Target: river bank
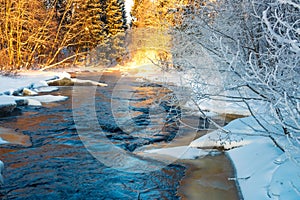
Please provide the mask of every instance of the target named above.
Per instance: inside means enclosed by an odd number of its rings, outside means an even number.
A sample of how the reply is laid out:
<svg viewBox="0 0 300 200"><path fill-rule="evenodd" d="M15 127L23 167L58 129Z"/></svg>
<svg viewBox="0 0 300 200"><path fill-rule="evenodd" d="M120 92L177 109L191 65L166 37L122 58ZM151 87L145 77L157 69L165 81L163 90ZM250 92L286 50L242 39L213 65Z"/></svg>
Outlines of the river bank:
<svg viewBox="0 0 300 200"><path fill-rule="evenodd" d="M268 103L254 100L250 102L256 113L260 113L256 117L263 119L261 123L258 123L256 118L252 116L248 109L248 105L242 102L237 102L233 99L239 95L235 90L225 94L219 93L218 95L223 98L215 99L209 99L197 102L197 106L192 102L187 102L186 106L195 110L200 108L205 116L215 116L220 115L226 117L226 115L239 117L228 124L224 127L218 127L218 129L207 134L193 141L188 146L181 146L173 148L157 148L146 152L160 155L176 157L178 159L193 159L210 155L209 149L218 149L224 151L228 156L236 173L233 177L228 177L228 180L236 182L240 191L238 192L244 200L259 199L298 199L300 196L300 181L299 177L300 173L299 161L296 159L300 157L300 151L297 142L292 145L288 138L283 135L281 125L275 122L273 118L264 114L269 108ZM194 75L187 73L173 72L157 73L155 70L146 72L142 70L138 75L148 80L162 82L175 85L193 88L193 83L189 84L189 79ZM276 137L277 144L274 140L266 130L271 130ZM289 147L294 150L287 152L283 151L280 146ZM298 176L291 175L296 173ZM177 150L181 149L181 152Z"/></svg>
<svg viewBox="0 0 300 200"><path fill-rule="evenodd" d="M212 131L196 140L191 141L199 136L185 137L185 144L169 145L167 149L157 146L151 149L147 149L144 153L149 153L167 156L175 156L175 160L179 159L187 160L211 155L210 147L218 148L226 151L229 157L232 161L233 166L237 175L233 176L232 171L222 177L227 177L227 181L232 183L235 181L240 187L242 195L244 199L251 199L255 198L264 199L271 199L278 195L290 199L297 198L299 194L300 183L296 176L291 175L299 173L299 168L292 162L288 159L288 155L276 148L270 138L266 137L267 133L265 133L252 117L237 119L230 123L221 130ZM185 84L184 80L180 80L178 74L166 73L160 73L159 70L149 67L133 68L131 72L128 68L120 69L110 69L110 71L119 71L125 77L132 73L140 81L147 79L152 82L179 85ZM218 116L229 114L247 114L245 108L238 105L234 105L230 102L226 104L227 108L225 113L220 113L220 106L213 106L219 103L210 102L205 104L206 114L212 116ZM202 161L195 160L187 162L191 170L187 173L187 180L182 187L189 185L192 181L197 176L193 175L189 177L189 173L194 170L198 173L198 169L203 168ZM185 189L178 188L183 197L189 196L191 191L194 186L204 185L199 179L204 172L200 170L200 175L196 179L195 184ZM185 104L189 109L189 113L197 113L197 107L193 106L190 101ZM232 186L223 186L214 181L213 187L217 187L226 188L231 191ZM195 123L185 123L188 125L195 128ZM30 100L32 97L25 97ZM277 124L273 124L275 128ZM232 193L237 194L237 191ZM18 86L18 92L20 87Z"/></svg>

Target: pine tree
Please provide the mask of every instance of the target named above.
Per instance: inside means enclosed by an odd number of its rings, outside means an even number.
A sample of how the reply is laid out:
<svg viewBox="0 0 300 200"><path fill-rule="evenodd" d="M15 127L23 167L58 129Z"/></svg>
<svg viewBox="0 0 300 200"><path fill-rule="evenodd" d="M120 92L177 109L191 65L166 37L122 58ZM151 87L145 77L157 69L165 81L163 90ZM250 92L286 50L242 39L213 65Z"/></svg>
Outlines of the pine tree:
<svg viewBox="0 0 300 200"><path fill-rule="evenodd" d="M106 27L107 35L109 36L113 36L124 31L126 27L126 22L125 9L124 2L121 0L107 0L106 5Z"/></svg>
<svg viewBox="0 0 300 200"><path fill-rule="evenodd" d="M136 27L166 27L171 26L174 20L174 13L170 11L173 9L176 3L178 4L177 1L173 0L168 0L170 1L164 0L134 0L134 5L132 9L131 14L134 18L133 25Z"/></svg>
<svg viewBox="0 0 300 200"><path fill-rule="evenodd" d="M99 54L103 55L102 60L107 61L102 64L109 65L114 65L118 63L122 62L123 58L126 53L125 40L126 36L125 32L126 28L126 23L125 8L123 0L107 0L105 7L105 21L106 27L105 25L106 36L107 36L104 44L101 44L101 47L99 47Z"/></svg>
<svg viewBox="0 0 300 200"><path fill-rule="evenodd" d="M105 35L104 31L104 24L101 20L102 14L103 12L101 3L97 0L87 0L89 1L74 0L72 11L72 20L68 27L70 35L70 45L74 47L75 53L78 53L84 51L88 51L95 47L104 40Z"/></svg>

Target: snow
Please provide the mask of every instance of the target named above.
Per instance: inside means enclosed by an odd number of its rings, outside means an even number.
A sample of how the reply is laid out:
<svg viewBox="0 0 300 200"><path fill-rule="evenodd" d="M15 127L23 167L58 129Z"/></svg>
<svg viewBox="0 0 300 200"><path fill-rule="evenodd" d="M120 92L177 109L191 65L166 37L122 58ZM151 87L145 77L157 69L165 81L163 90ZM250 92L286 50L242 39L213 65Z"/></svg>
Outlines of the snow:
<svg viewBox="0 0 300 200"><path fill-rule="evenodd" d="M273 142L256 122L253 117L248 117L239 119L233 121L223 128L231 133L229 134L220 130L216 130L195 140L188 146L184 146L168 148L146 150L145 154L156 154L170 156L179 159L194 159L203 157L211 153L209 149L217 147L227 149L227 153L232 161L236 171L236 177L229 177L230 180L237 181L244 199L247 200L258 199L262 200L275 199L300 199L300 168L299 163L294 162L288 158L286 153L277 148Z"/></svg>
<svg viewBox="0 0 300 200"><path fill-rule="evenodd" d="M173 147L160 149L156 149L146 150L145 153L149 155L146 155L151 157L151 154L155 154L168 156L179 159L194 159L198 158L203 157L209 154L209 151L207 151L195 148L188 146L180 146L176 147Z"/></svg>
<svg viewBox="0 0 300 200"><path fill-rule="evenodd" d="M48 93L56 91L60 90L59 89L58 87L50 86L43 86L41 87L40 87L34 90L35 91L38 93Z"/></svg>
<svg viewBox="0 0 300 200"><path fill-rule="evenodd" d="M4 140L0 137L0 145L3 144L7 144L8 142Z"/></svg>
<svg viewBox="0 0 300 200"><path fill-rule="evenodd" d="M33 89L38 88L42 86L48 86L46 82L46 81L65 77L70 77L70 74L69 74L65 72L58 73L60 72L50 72L32 71L28 71L26 72L22 72L16 76L14 77L0 76L0 94L6 93L10 95L15 91L19 91L23 89L24 88L28 88Z"/></svg>
<svg viewBox="0 0 300 200"><path fill-rule="evenodd" d="M300 180L299 182L300 177L299 166L294 163L290 160L288 160L280 166L279 167L273 175L270 186L269 190L269 194L272 196L276 197L280 197L280 199L299 199L300 193L300 189L299 191L300 185Z"/></svg>
<svg viewBox="0 0 300 200"><path fill-rule="evenodd" d="M30 99L38 101L42 103L49 103L53 102L64 101L68 99L68 97L59 95L56 96L52 95L40 95L42 96L38 96L28 97L30 98L25 97L25 99Z"/></svg>
<svg viewBox="0 0 300 200"><path fill-rule="evenodd" d="M14 97L5 95L1 95L3 96L0 96L0 108L3 104L3 106L6 105L15 105L16 107L16 103Z"/></svg>
<svg viewBox="0 0 300 200"><path fill-rule="evenodd" d="M97 81L86 80L78 79L74 78L69 80L73 81L75 84L76 85L88 85L97 86L104 87L108 86L107 84L103 83L95 82Z"/></svg>
<svg viewBox="0 0 300 200"><path fill-rule="evenodd" d="M20 100L25 99L29 106L42 106L42 103L47 103L66 100L69 97L61 96L47 95L43 95L39 96L39 93L44 92L50 92L58 90L58 87L48 87L47 81L55 79L61 79L65 77L70 78L70 74L63 72L49 72L31 71L26 72L21 72L18 76L10 77L4 76L0 76L0 112L11 112L17 105L16 101ZM10 141L3 140L0 136L0 144L11 143ZM12 94L21 95L28 95L26 96L16 96Z"/></svg>
<svg viewBox="0 0 300 200"><path fill-rule="evenodd" d="M286 147L290 143L283 134L280 125L273 121L272 117L266 115L269 105L265 102L258 100L256 96L245 90L253 100L248 100L260 121L270 132L266 132L250 114L245 103L238 101L234 101L226 96L232 97L238 95L236 91L231 91L226 93L217 93L224 98L212 99L204 99L197 102L199 107L207 114L211 116L222 114L229 114L249 116L234 120L220 130L215 130L191 142L189 146L183 146L167 148L145 150L144 153L149 156L156 154L173 157L177 159L192 159L199 158L211 154L209 149L215 148L224 149L231 160L236 172L235 177L228 177L229 179L238 183L243 199L247 200L258 199L263 200L278 199L283 200L287 199L292 200L300 199L300 165L299 160L300 156L299 149L294 151L284 152L276 146L269 136L271 131L279 145ZM141 70L136 70L140 81L149 80L155 82L162 82L180 86L184 86L193 90L192 86L185 80L189 78L190 74L183 74L176 72L160 72L153 67L153 71L147 69ZM197 110L197 106L195 106L193 101L187 101L185 107Z"/></svg>
<svg viewBox="0 0 300 200"><path fill-rule="evenodd" d="M211 112L222 114L233 114L238 115L249 116L250 114L246 104L243 102L231 102L233 101L225 98L220 100L206 99L198 101L198 104L202 110L208 110ZM249 105L250 106L260 104L260 106L254 106L258 108L260 109L254 110L255 113L263 113L263 112L267 107L267 105L263 102L253 100Z"/></svg>
<svg viewBox="0 0 300 200"><path fill-rule="evenodd" d="M31 98L27 99L28 101L28 105L31 106L41 107L42 105L43 104L39 101L34 99L29 99Z"/></svg>
<svg viewBox="0 0 300 200"><path fill-rule="evenodd" d="M270 199L268 196L268 189L271 183L272 176L279 166L273 162L283 153L278 149L274 148L274 144L272 142L269 138L260 138L248 145L243 146L242 148L230 150L228 153L235 166L236 170L237 181L238 181L241 191L243 195L244 199Z"/></svg>
<svg viewBox="0 0 300 200"><path fill-rule="evenodd" d="M132 20L131 14L130 13L132 8L134 4L134 1L132 0L125 0L125 10L126 14L127 24L130 24Z"/></svg>

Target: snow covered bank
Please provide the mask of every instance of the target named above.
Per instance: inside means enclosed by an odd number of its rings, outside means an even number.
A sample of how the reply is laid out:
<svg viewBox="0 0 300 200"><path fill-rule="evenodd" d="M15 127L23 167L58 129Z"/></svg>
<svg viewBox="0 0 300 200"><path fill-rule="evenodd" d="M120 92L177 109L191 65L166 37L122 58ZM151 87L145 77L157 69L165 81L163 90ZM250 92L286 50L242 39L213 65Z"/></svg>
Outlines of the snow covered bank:
<svg viewBox="0 0 300 200"><path fill-rule="evenodd" d="M236 119L223 128L226 131L220 130L216 130L194 141L188 146L183 146L167 148L146 150L142 154L155 158L155 156L170 157L178 159L191 159L200 158L209 154L214 154L216 149L225 151L231 160L236 171L236 177L228 177L229 180L236 181L240 187L241 192L245 200L260 199L296 199L300 199L300 149L299 144L294 149L287 152L283 152L280 147L289 148L290 142L288 138L283 135L282 127L270 117L265 115L270 107L267 103L260 100L258 96L245 89L245 91L228 91L224 92L220 91L213 91L208 98L201 96L200 100L196 102L201 109L208 115L219 114L230 114L248 116L244 118ZM148 80L153 82L157 82L185 87L192 92L195 88L188 81L192 74L184 74L180 72L160 72L154 69L155 70L141 70L135 69L136 76L140 76L141 81ZM248 109L248 106L252 107L254 112L268 131L262 128L251 115ZM186 107L191 109L198 110L194 100L186 103ZM246 92L247 100L248 105L239 98L241 92ZM273 138L269 137L271 132ZM278 144L273 143L275 139Z"/></svg>
<svg viewBox="0 0 300 200"><path fill-rule="evenodd" d="M0 116L8 114L14 110L18 106L22 106L26 105L33 106L42 106L42 103L46 103L58 101L63 101L67 99L67 97L63 96L43 95L39 96L39 93L51 92L59 89L58 88L48 87L48 81L52 80L61 79L65 77L70 77L69 73L45 72L29 71L31 72L23 72L16 76L9 77L5 76L0 76ZM0 144L10 143L14 144L18 144L28 146L30 142L28 144L28 139L23 135L7 131L0 127Z"/></svg>
<svg viewBox="0 0 300 200"><path fill-rule="evenodd" d="M291 152L284 152L274 144L272 140L264 130L256 122L253 116L239 119L233 121L223 128L229 132L227 133L220 130L216 130L194 141L188 146L148 150L144 153L171 156L180 159L193 159L205 156L211 153L210 149L221 149L226 150L236 170L236 177L228 177L230 180L237 181L244 199L246 200L259 199L300 199L300 166L298 162L289 158L300 158L299 151L292 152L296 155L290 155ZM280 144L287 144L285 136L279 136ZM279 129L272 127L274 131Z"/></svg>
<svg viewBox="0 0 300 200"><path fill-rule="evenodd" d="M45 103L48 103L60 101L64 101L69 97L63 96L46 95L43 93L47 93L59 90L59 88L53 86L65 86L69 85L88 86L97 86L104 87L108 85L106 84L97 82L89 80L83 80L72 78L70 74L65 72L53 72L31 71L26 72L22 72L16 76L0 76L0 115L5 115L11 112L18 106L22 106L26 105L31 106L41 106ZM0 134L0 143L5 143L8 141L2 140Z"/></svg>
<svg viewBox="0 0 300 200"><path fill-rule="evenodd" d="M2 95L4 96L0 96L0 113L9 113L11 112L16 108L17 104L14 98L10 96Z"/></svg>
<svg viewBox="0 0 300 200"><path fill-rule="evenodd" d="M33 71L29 71L27 72L22 72L18 75L9 77L5 76L0 76L0 94L11 95L18 93L19 93L25 88L32 89L36 89L42 87L48 86L47 81L49 81L55 79L60 79L66 77L70 77L69 73L64 72L60 73L56 72L47 72Z"/></svg>

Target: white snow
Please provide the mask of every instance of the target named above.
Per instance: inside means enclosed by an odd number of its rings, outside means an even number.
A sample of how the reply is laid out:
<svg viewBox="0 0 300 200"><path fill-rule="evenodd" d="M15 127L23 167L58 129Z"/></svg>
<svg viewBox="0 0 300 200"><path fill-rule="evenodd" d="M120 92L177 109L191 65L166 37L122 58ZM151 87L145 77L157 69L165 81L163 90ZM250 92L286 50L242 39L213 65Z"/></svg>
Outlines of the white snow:
<svg viewBox="0 0 300 200"><path fill-rule="evenodd" d="M27 101L28 99L28 105L31 106L41 107L42 105L42 103L40 101L33 99L28 98Z"/></svg>
<svg viewBox="0 0 300 200"><path fill-rule="evenodd" d="M132 0L125 0L125 8L126 14L127 24L130 24L132 20L131 14L130 13L132 8L134 4L134 1Z"/></svg>
<svg viewBox="0 0 300 200"><path fill-rule="evenodd" d="M272 132L278 143L286 147L289 143L283 134L280 125L273 121L271 117L265 115L266 111L270 106L264 102L257 100L256 96L249 96L254 99L249 101L252 108L256 108L255 112L262 123L270 132L266 132L250 114L246 105L242 102L235 102L224 96L236 96L236 92L234 92L218 93L225 98L211 99L205 99L197 102L201 109L205 111L208 115L223 114L230 114L251 116L234 120L224 127L225 131L221 130L216 130L191 142L189 146L184 146L168 148L146 150L144 153L149 155L154 154L170 156L179 159L193 159L204 156L209 154L209 148L221 148L226 150L227 154L231 160L236 171L236 177L228 177L230 180L237 181L240 188L243 199L248 200L256 199L265 200L275 199L282 200L293 200L300 199L300 152L299 148L294 151L284 152L280 150L268 136ZM185 80L189 78L189 74L184 75L176 72L166 73L168 72L158 72L153 66L152 70L138 71L137 75L141 77L139 80L147 79L156 82L163 82L181 86L183 85L193 90ZM197 110L197 106L193 106L193 101L188 101L185 106Z"/></svg>
<svg viewBox="0 0 300 200"><path fill-rule="evenodd" d="M59 95L56 96L52 95L42 95L38 96L26 96L18 97L14 97L15 101L17 99L26 99L28 101L28 105L31 106L42 106L42 103L49 103L53 102L64 101L68 99L68 97Z"/></svg>
<svg viewBox="0 0 300 200"><path fill-rule="evenodd" d="M42 103L47 103L66 100L69 97L62 96L46 95L38 96L38 93L43 92L51 92L59 89L56 87L48 87L47 81L54 79L61 79L65 77L70 78L70 74L63 72L64 73L52 72L30 71L26 72L21 72L18 76L10 77L4 76L0 76L0 110L3 112L9 112L13 110L17 105L16 100L21 99L26 99L29 106L42 106ZM13 96L14 93L21 94L32 95L36 96ZM0 136L0 144L4 144L9 142L3 140Z"/></svg>
<svg viewBox="0 0 300 200"><path fill-rule="evenodd" d="M155 154L168 156L179 159L193 159L203 157L209 154L209 151L207 151L203 150L188 146L180 146L176 147L173 147L160 149L156 149L146 150L145 153L149 155L146 156L151 157L150 153L151 154Z"/></svg>
<svg viewBox="0 0 300 200"><path fill-rule="evenodd" d="M7 93L11 94L15 91L21 90L24 88L32 88L34 89L43 86L47 86L45 82L45 81L49 80L63 77L70 76L65 73L44 72L36 71L29 71L27 72L23 72L14 77L0 76L0 94L3 93Z"/></svg>
<svg viewBox="0 0 300 200"><path fill-rule="evenodd" d="M48 93L56 91L60 90L59 89L58 87L50 86L43 86L41 87L40 87L34 90L35 91L39 93Z"/></svg>
<svg viewBox="0 0 300 200"><path fill-rule="evenodd" d="M60 101L64 101L68 99L68 97L59 95L58 96L50 95L40 95L42 96L38 96L28 97L29 98L25 97L25 99L32 99L38 101L42 103L48 103Z"/></svg>
<svg viewBox="0 0 300 200"><path fill-rule="evenodd" d="M3 106L6 105L16 105L16 103L14 97L5 95L1 95L0 98L0 108L3 104Z"/></svg>
<svg viewBox="0 0 300 200"><path fill-rule="evenodd" d="M8 142L4 140L0 137L0 145L3 144L7 144Z"/></svg>
<svg viewBox="0 0 300 200"><path fill-rule="evenodd" d="M244 199L247 200L258 199L262 200L277 199L300 199L300 165L288 158L287 153L281 151L267 135L259 126L251 116L246 118L238 119L233 121L223 128L231 133L230 134L217 130L195 140L188 146L184 146L158 149L146 150L145 154L156 154L170 156L179 159L191 159L200 158L210 154L209 148L216 147L221 147L227 149L227 153L232 161L236 170L236 177L228 177L230 180L237 181ZM282 141L286 138L282 136Z"/></svg>
<svg viewBox="0 0 300 200"><path fill-rule="evenodd" d="M73 78L74 79L69 79L75 83L75 85L87 84L95 86L105 87L108 86L108 85L104 83L100 83L95 81L89 80L85 80Z"/></svg>

